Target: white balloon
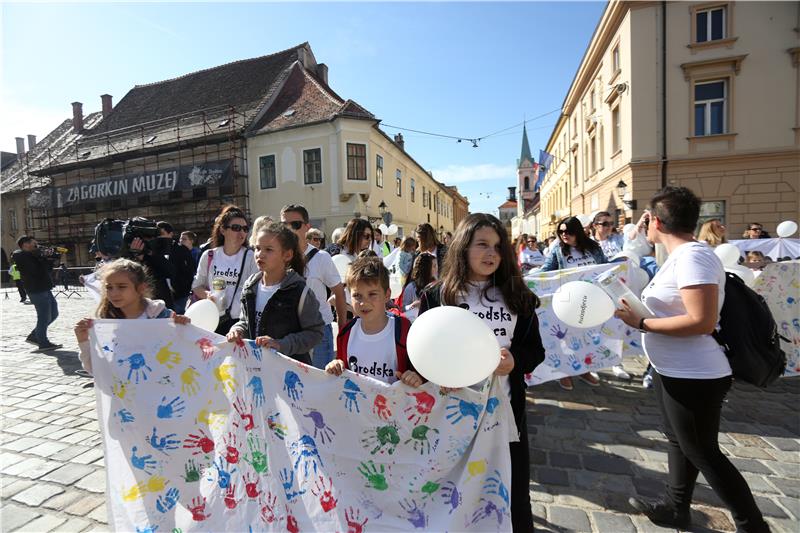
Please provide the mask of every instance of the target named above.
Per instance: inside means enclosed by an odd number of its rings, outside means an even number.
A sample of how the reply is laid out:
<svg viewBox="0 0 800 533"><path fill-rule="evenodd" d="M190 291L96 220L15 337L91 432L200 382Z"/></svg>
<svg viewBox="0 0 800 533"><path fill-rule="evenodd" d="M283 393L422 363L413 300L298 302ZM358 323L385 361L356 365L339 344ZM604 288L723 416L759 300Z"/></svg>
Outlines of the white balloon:
<svg viewBox="0 0 800 533"><path fill-rule="evenodd" d="M628 223L623 227L622 232L623 236L627 238L630 238L630 233L635 231L636 227L636 225L631 223Z"/></svg>
<svg viewBox="0 0 800 533"><path fill-rule="evenodd" d="M582 227L586 228L585 227L591 224L592 220L592 218L588 215L584 214L580 214L575 218L578 218L581 223Z"/></svg>
<svg viewBox="0 0 800 533"><path fill-rule="evenodd" d="M552 308L556 317L567 325L578 328L592 328L600 325L612 318L615 308L613 301L603 289L591 283L583 281L573 281L563 285L556 290L552 297Z"/></svg>
<svg viewBox="0 0 800 533"><path fill-rule="evenodd" d="M388 226L387 230L387 234L389 235L393 235L397 233L399 228L398 227L397 225L393 224L392 224Z"/></svg>
<svg viewBox="0 0 800 533"><path fill-rule="evenodd" d="M638 266L631 265L629 270L628 279L628 286L637 297L640 297L643 290L650 281L647 272Z"/></svg>
<svg viewBox="0 0 800 533"><path fill-rule="evenodd" d="M401 294L403 287L402 280L400 276L396 275L391 275L389 280L390 284L391 298L393 299L397 298Z"/></svg>
<svg viewBox="0 0 800 533"><path fill-rule="evenodd" d="M191 324L211 332L215 331L219 323L219 310L216 304L212 300L204 299L196 302L187 308L185 315L191 319Z"/></svg>
<svg viewBox="0 0 800 533"><path fill-rule="evenodd" d="M738 247L729 243L724 243L719 245L714 249L714 253L718 256L724 267L737 266L741 253Z"/></svg>
<svg viewBox="0 0 800 533"><path fill-rule="evenodd" d="M752 270L742 265L735 265L733 266L726 266L724 271L732 273L738 276L748 287L752 286L755 280L755 276Z"/></svg>
<svg viewBox="0 0 800 533"><path fill-rule="evenodd" d="M496 369L500 361L500 346L493 332L485 322L468 310L453 306L440 306L427 311L419 316L413 323L408 333L407 346L410 361L419 374L432 382L445 387L465 387L477 383L490 376Z"/></svg>
<svg viewBox="0 0 800 533"><path fill-rule="evenodd" d="M388 228L386 224L382 223L378 226L378 228L382 234L387 234L388 232Z"/></svg>
<svg viewBox="0 0 800 533"><path fill-rule="evenodd" d="M796 222L789 220L781 222L776 229L776 233L778 237L782 237L786 238L792 236L798 229L798 225Z"/></svg>
<svg viewBox="0 0 800 533"><path fill-rule="evenodd" d="M351 261L347 256L339 254L332 257L332 259L336 268L340 275L342 282L344 282L346 277L347 272L349 268Z"/></svg>

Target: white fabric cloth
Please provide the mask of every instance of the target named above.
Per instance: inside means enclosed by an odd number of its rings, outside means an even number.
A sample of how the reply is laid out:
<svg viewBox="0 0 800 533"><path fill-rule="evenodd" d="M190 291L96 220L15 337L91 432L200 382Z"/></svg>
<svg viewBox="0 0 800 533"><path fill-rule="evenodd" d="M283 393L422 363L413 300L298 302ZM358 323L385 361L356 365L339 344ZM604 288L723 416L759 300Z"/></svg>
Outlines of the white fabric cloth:
<svg viewBox="0 0 800 533"><path fill-rule="evenodd" d="M273 285L265 285L262 280L257 285L255 308L255 315L256 331L260 330L260 322L263 311L271 298L279 289L281 285L280 282Z"/></svg>
<svg viewBox="0 0 800 533"><path fill-rule="evenodd" d="M541 266L544 262L544 257L538 249L532 250L526 247L519 253L519 260L521 264L528 264L534 266Z"/></svg>
<svg viewBox="0 0 800 533"><path fill-rule="evenodd" d="M396 320L388 316L387 324L381 331L375 334L368 334L363 331L361 320L357 320L351 330L348 342L346 357L349 370L391 384L398 380L396 376L397 368L397 357L394 331Z"/></svg>
<svg viewBox="0 0 800 533"><path fill-rule="evenodd" d="M658 318L684 315L686 311L679 289L692 286L711 284L717 285L718 294L717 323L724 299L725 272L719 259L706 243L688 242L674 249L648 286L642 291L642 302ZM696 335L684 337L671 336L648 332L643 335L644 350L653 366L660 374L670 377L696 379L714 379L731 375L731 369L724 351L711 335Z"/></svg>
<svg viewBox="0 0 800 533"><path fill-rule="evenodd" d="M327 298L326 288L332 288L341 283L341 278L331 257L326 251L319 250L306 265L306 271L305 276L307 284L317 299L320 305L320 313L325 324L330 324L333 320L333 314L330 306L327 302ZM306 254L315 247L308 244L304 253Z"/></svg>

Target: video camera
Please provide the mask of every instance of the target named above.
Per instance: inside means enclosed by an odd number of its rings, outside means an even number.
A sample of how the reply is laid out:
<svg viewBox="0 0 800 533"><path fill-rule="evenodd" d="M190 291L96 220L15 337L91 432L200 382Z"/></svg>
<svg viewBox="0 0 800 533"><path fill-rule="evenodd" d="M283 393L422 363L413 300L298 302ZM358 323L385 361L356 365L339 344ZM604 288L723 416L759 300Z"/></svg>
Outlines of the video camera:
<svg viewBox="0 0 800 533"><path fill-rule="evenodd" d="M95 235L92 246L93 251L98 251L112 258L131 258L139 253L130 249L131 242L138 237L144 242L144 252L163 255L169 252L172 245L172 239L159 236L160 231L155 222L141 217L135 217L127 220L122 220L107 218L100 222L95 228Z"/></svg>

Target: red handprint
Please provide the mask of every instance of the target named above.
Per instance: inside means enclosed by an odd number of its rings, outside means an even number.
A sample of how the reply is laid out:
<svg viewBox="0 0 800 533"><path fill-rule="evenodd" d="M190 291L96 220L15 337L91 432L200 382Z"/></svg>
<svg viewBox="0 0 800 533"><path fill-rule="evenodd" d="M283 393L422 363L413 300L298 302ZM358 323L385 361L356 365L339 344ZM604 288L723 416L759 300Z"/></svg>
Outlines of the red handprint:
<svg viewBox="0 0 800 533"><path fill-rule="evenodd" d="M587 354L584 360L584 364L588 366L593 364L593 354L589 353L591 354Z"/></svg>
<svg viewBox="0 0 800 533"><path fill-rule="evenodd" d="M233 350L234 354L242 358L247 358L247 349L244 340L240 338L236 338Z"/></svg>
<svg viewBox="0 0 800 533"><path fill-rule="evenodd" d="M332 479L330 476L326 488L326 482L323 476L319 476L311 490L312 494L320 498L320 504L324 512L328 512L335 508L338 500L332 497L332 492L333 488Z"/></svg>
<svg viewBox="0 0 800 533"><path fill-rule="evenodd" d="M231 484L225 493L224 502L228 509L234 509L238 505L238 501L235 496L235 484Z"/></svg>
<svg viewBox="0 0 800 533"><path fill-rule="evenodd" d="M202 429L198 429L199 435L189 434L188 438L185 439L183 447L188 449L195 448L197 449L193 451L193 455L197 455L201 453L210 454L215 448L215 442L209 438Z"/></svg>
<svg viewBox="0 0 800 533"><path fill-rule="evenodd" d="M373 405L373 412L380 418L384 420L388 421L392 414L392 413L388 406L388 401L386 397L380 394L378 394L375 399Z"/></svg>
<svg viewBox="0 0 800 533"><path fill-rule="evenodd" d="M289 533L299 533L299 526L295 517L291 513L291 511L287 504L286 509L287 514L286 519L286 528Z"/></svg>
<svg viewBox="0 0 800 533"><path fill-rule="evenodd" d="M213 343L210 339L206 338L201 338L194 343L200 347L202 358L204 361L209 359L214 353L216 349Z"/></svg>
<svg viewBox="0 0 800 533"><path fill-rule="evenodd" d="M191 506L187 509L191 512L193 520L199 522L204 521L210 517L211 513L205 514L206 498L195 497L191 502Z"/></svg>
<svg viewBox="0 0 800 533"><path fill-rule="evenodd" d="M415 426L421 422L427 422L436 400L433 396L423 391L405 394L414 397L416 401L416 405L406 407L404 411L408 414L408 420L412 422Z"/></svg>
<svg viewBox="0 0 800 533"><path fill-rule="evenodd" d="M368 518L365 517L363 521L360 521L360 513L358 509L354 509L351 507L345 511L345 518L347 523L348 529L348 533L362 533L364 525L368 522Z"/></svg>
<svg viewBox="0 0 800 533"><path fill-rule="evenodd" d="M244 401L240 396L234 402L234 407L236 411L240 417L245 423L244 429L248 431L254 428L254 421L253 416L251 413L252 409L252 405L246 405ZM234 424L237 426L239 424Z"/></svg>
<svg viewBox="0 0 800 533"><path fill-rule="evenodd" d="M261 492L258 486L259 481L259 477L249 474L251 473L246 473L243 478L245 483L245 491L248 497L252 499L257 499Z"/></svg>
<svg viewBox="0 0 800 533"><path fill-rule="evenodd" d="M277 520L274 510L277 499L277 496L273 495L271 492L267 492L265 496L265 501L261 501L261 506L260 515L262 519L266 524L271 524Z"/></svg>
<svg viewBox="0 0 800 533"><path fill-rule="evenodd" d="M232 432L229 432L227 436L223 439L226 446L226 459L229 464L234 464L238 463L239 459L239 455L238 444L236 437Z"/></svg>

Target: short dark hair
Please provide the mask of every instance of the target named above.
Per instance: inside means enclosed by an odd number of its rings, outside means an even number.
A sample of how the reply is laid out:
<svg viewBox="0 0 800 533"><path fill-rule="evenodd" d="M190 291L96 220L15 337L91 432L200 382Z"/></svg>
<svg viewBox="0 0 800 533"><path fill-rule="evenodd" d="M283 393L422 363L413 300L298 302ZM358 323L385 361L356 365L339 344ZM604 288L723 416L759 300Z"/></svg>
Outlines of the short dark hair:
<svg viewBox="0 0 800 533"><path fill-rule="evenodd" d="M667 232L674 233L694 233L699 218L700 206L700 200L690 189L683 187L667 186L653 196L650 201L652 214L660 220Z"/></svg>
<svg viewBox="0 0 800 533"><path fill-rule="evenodd" d="M309 215L307 209L303 206L299 204L289 204L282 207L280 214L282 216L288 212L294 212L300 214L302 218L304 223L309 223Z"/></svg>
<svg viewBox="0 0 800 533"><path fill-rule="evenodd" d="M358 258L350 264L346 277L346 285L351 288L354 288L357 282L366 282L379 284L384 291L390 289L389 276L389 271L384 265L382 260L376 257L365 256Z"/></svg>
<svg viewBox="0 0 800 533"><path fill-rule="evenodd" d="M193 232L189 231L185 231L181 233L181 236L186 235L188 239L192 242L193 246L197 241L197 234Z"/></svg>
<svg viewBox="0 0 800 533"><path fill-rule="evenodd" d="M377 227L374 227L373 230L373 234L381 234L382 236L382 231Z"/></svg>
<svg viewBox="0 0 800 533"><path fill-rule="evenodd" d="M174 229L172 225L169 223L165 221L158 221L156 225L158 229L163 230L168 233L174 233Z"/></svg>
<svg viewBox="0 0 800 533"><path fill-rule="evenodd" d="M31 241L35 240L34 237L26 235L22 235L17 241L17 245L21 248L23 244L26 244Z"/></svg>

